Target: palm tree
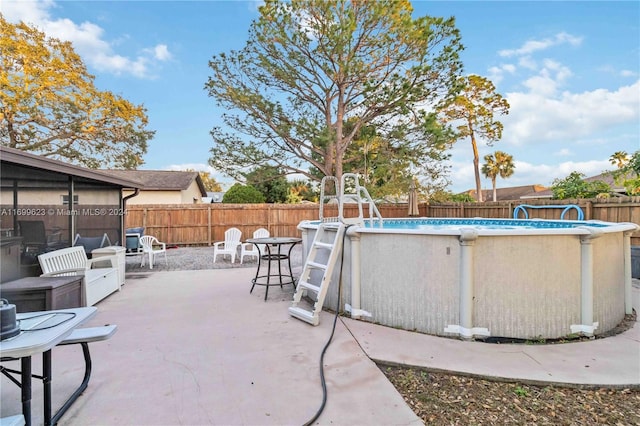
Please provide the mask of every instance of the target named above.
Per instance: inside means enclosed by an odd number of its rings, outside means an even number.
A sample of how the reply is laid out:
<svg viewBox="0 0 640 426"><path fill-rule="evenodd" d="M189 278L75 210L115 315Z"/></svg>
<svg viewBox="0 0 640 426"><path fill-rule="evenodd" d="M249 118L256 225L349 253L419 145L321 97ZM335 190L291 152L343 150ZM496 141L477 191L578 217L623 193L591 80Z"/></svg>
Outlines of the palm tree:
<svg viewBox="0 0 640 426"><path fill-rule="evenodd" d="M444 123L457 122L457 139L470 138L473 152L473 161L476 185L476 198L479 203L483 201L481 185L477 139L484 139L489 147L502 138L503 124L493 118L495 114L508 114L510 105L496 90L494 84L489 80L483 77L475 75L459 78L462 89L460 93L442 108Z"/></svg>
<svg viewBox="0 0 640 426"><path fill-rule="evenodd" d="M514 172L515 167L512 156L502 151L497 151L493 154L485 155L484 158L485 162L482 167L482 172L484 176L491 179L493 190L493 201L495 202L497 197L496 182L497 175L504 179L511 176Z"/></svg>
<svg viewBox="0 0 640 426"><path fill-rule="evenodd" d="M624 151L618 151L614 153L614 154L610 156L609 160L611 164L615 165L620 169L624 167L628 162L629 158L628 159L628 154Z"/></svg>

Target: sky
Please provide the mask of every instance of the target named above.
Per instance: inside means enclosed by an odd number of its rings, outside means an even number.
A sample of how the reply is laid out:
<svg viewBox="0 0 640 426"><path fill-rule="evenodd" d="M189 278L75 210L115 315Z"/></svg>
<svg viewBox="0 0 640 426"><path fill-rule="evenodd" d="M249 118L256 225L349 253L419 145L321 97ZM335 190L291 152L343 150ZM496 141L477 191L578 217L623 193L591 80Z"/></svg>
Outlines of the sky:
<svg viewBox="0 0 640 426"><path fill-rule="evenodd" d="M489 147L481 139L478 145L481 164L485 155L501 150L513 156L516 172L506 180L498 179L497 187L506 187L537 184L547 186L575 171L590 177L614 168L609 159L617 150L632 153L640 149L640 1L417 1L413 0L414 16L454 16L465 48L461 55L465 74L476 74L490 79L510 105L509 115L495 117L504 124L503 138ZM23 21L56 38L70 41L93 75L98 89L115 93L147 110L150 130L156 130L140 170L180 170L191 169L207 171L227 188L234 182L207 165L213 141L209 133L214 126L222 125L221 111L203 88L211 73L207 63L214 55L242 48L246 43L251 22L257 19L260 1L58 1L0 0L0 11L9 22ZM456 142L451 151L450 191L455 193L475 188L471 142L466 139ZM491 189L491 180L482 177L482 188Z"/></svg>

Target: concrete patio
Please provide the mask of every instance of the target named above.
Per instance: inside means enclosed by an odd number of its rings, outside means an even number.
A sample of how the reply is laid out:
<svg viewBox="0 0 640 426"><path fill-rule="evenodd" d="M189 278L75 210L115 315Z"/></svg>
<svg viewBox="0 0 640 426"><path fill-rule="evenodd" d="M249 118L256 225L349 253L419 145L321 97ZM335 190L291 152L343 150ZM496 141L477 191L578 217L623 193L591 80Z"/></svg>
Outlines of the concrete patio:
<svg viewBox="0 0 640 426"><path fill-rule="evenodd" d="M287 312L293 288L271 288L266 303L262 286L249 295L250 281L255 272L254 267L241 268L127 273L126 286L98 304L98 314L87 325L118 324L118 331L111 340L91 344L93 371L89 387L63 417L61 425L301 425L313 417L322 401L319 367L320 354L330 335L334 316L324 311L319 327L313 327L289 316ZM392 329L341 317L324 361L328 393L326 408L315 424L331 425L417 425L422 423L379 369L373 360L521 381L640 387L640 329L638 325L618 336L586 342L557 345L497 345L441 338ZM76 345L56 348L53 352L54 409L61 403L81 380L83 369L81 349ZM0 417L20 413L19 389L3 378ZM42 424L41 384L35 381L33 402L34 424ZM640 290L634 287L634 297L638 300Z"/></svg>

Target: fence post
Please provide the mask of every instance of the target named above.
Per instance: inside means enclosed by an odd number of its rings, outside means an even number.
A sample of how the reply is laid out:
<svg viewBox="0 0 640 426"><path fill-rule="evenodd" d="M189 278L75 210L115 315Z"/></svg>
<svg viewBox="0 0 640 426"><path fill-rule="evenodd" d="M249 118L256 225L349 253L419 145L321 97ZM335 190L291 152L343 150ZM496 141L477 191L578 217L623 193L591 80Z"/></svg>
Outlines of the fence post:
<svg viewBox="0 0 640 426"><path fill-rule="evenodd" d="M207 223L207 242L210 247L212 244L212 214L211 205L208 206Z"/></svg>
<svg viewBox="0 0 640 426"><path fill-rule="evenodd" d="M592 218L592 200L591 202L590 200L586 202L585 209L585 220L591 220Z"/></svg>

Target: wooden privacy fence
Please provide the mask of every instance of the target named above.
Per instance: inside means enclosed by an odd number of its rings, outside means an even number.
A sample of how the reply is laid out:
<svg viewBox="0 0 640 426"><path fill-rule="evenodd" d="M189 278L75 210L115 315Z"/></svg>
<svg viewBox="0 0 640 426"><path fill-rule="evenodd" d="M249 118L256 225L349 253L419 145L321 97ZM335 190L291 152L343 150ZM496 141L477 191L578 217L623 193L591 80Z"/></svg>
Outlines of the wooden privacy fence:
<svg viewBox="0 0 640 426"><path fill-rule="evenodd" d="M210 245L214 242L224 240L224 232L231 227L237 227L242 231L243 239L250 238L256 229L262 227L267 228L272 236L299 236L298 224L305 220L318 220L320 207L316 204L216 204L172 205L134 205L126 207L125 228L144 226L146 234L153 235L162 241L175 245ZM419 209L421 217L458 218L512 218L514 209L523 204L538 206L565 206L573 204L578 205L584 212L585 220L600 220L610 222L631 222L640 225L640 197L622 197L613 199L545 200L510 201L506 202L420 204ZM385 204L376 206L384 218L401 218L408 217L408 206L404 204ZM546 209L527 209L529 218L552 219L559 219L563 208L550 208ZM346 217L358 216L357 205L345 205L344 212ZM337 216L337 209L333 206L326 206L324 216ZM565 219L573 220L577 218L576 210L569 210L565 215ZM640 231L632 236L632 245L640 245ZM362 208L368 215L368 205Z"/></svg>

